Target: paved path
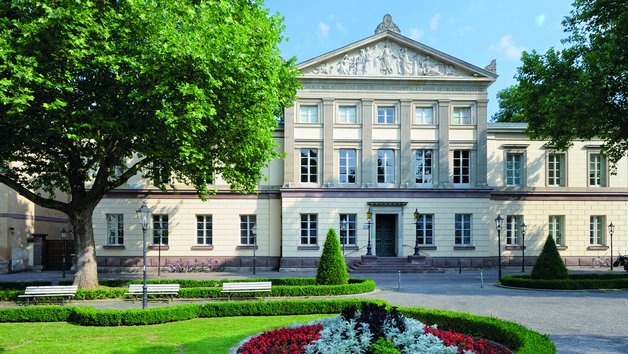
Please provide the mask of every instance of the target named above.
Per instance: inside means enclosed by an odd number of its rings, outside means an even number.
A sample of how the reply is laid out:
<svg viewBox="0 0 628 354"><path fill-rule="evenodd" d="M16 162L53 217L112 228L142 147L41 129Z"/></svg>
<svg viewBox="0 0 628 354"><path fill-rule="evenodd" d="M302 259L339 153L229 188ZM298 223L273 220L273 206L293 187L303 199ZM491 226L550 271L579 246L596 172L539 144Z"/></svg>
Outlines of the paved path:
<svg viewBox="0 0 628 354"><path fill-rule="evenodd" d="M481 287L480 269L463 269L460 275L456 269L434 274L392 274L360 274L359 277L375 279L378 289L375 293L351 296L382 299L399 306L417 306L461 311L513 321L551 337L561 354L623 354L628 352L628 291L546 291L511 289L495 286L497 279L497 270L483 270L484 287ZM224 273L181 274L163 273L161 278L228 279L254 277L251 273ZM141 301L100 300L96 301L75 301L74 305L89 306L100 308L141 308ZM2 281L45 279L56 281L60 276L59 271L38 273L22 273L3 275ZM257 277L298 277L313 276L315 272L258 272ZM126 278L141 279L141 274L101 274L101 278ZM519 274L520 268L504 269L504 274ZM149 307L168 306L166 302L150 302ZM14 303L5 303L0 306L14 306ZM589 269L571 269L569 271L585 271ZM182 300L173 303L198 302ZM155 274L149 278L157 278Z"/></svg>

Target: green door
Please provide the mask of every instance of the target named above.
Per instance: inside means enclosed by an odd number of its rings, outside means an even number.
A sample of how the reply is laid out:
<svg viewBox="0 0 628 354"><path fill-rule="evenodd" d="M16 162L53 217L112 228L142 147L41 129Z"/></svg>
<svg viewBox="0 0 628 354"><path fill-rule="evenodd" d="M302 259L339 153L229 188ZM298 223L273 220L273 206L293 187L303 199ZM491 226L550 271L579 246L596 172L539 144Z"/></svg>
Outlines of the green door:
<svg viewBox="0 0 628 354"><path fill-rule="evenodd" d="M381 257L391 257L396 256L396 214L376 214L376 226L375 249L375 255Z"/></svg>

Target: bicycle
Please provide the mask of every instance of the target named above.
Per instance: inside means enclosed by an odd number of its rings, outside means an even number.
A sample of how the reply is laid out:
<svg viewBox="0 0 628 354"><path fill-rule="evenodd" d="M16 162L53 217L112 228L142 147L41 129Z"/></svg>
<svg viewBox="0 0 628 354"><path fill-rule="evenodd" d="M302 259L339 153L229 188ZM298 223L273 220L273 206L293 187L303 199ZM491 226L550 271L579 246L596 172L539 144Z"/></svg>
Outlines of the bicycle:
<svg viewBox="0 0 628 354"><path fill-rule="evenodd" d="M610 267L610 260L609 258L601 257L594 257L592 260L592 266L595 267Z"/></svg>
<svg viewBox="0 0 628 354"><path fill-rule="evenodd" d="M225 262L221 262L217 260L212 260L214 261L210 261L209 266L208 264L209 271L220 272L224 271L225 267Z"/></svg>

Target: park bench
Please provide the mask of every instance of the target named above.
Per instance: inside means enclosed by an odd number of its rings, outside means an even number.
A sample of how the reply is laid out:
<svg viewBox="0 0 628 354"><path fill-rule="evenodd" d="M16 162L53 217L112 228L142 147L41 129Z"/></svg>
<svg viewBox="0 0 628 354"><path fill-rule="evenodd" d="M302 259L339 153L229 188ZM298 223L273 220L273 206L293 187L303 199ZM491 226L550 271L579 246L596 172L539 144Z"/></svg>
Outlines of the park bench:
<svg viewBox="0 0 628 354"><path fill-rule="evenodd" d="M232 283L223 283L223 287L221 292L227 294L230 300L233 293L254 293L271 292L272 282L236 282Z"/></svg>
<svg viewBox="0 0 628 354"><path fill-rule="evenodd" d="M66 298L70 299L75 296L77 291L78 287L74 285L69 285L67 286L30 286L26 287L24 294L18 295L18 298L24 301L27 306L31 298L35 303L38 298L62 298L62 304L64 304Z"/></svg>
<svg viewBox="0 0 628 354"><path fill-rule="evenodd" d="M177 295L180 289L180 284L147 284L147 295L159 296L166 295L168 300L172 299L176 295ZM143 284L130 284L126 296L131 296L133 300L137 297L143 297Z"/></svg>

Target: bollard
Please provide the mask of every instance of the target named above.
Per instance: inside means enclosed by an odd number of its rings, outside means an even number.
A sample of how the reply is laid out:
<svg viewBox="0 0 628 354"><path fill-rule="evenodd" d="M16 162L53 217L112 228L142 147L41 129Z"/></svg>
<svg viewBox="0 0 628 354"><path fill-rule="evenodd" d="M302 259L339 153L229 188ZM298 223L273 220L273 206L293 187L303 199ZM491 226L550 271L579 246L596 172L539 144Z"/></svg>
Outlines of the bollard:
<svg viewBox="0 0 628 354"><path fill-rule="evenodd" d="M400 291L401 283L401 273L402 272L398 271L398 291Z"/></svg>
<svg viewBox="0 0 628 354"><path fill-rule="evenodd" d="M481 267L480 274L481 284L481 288L483 288L484 281L483 278L483 270Z"/></svg>
<svg viewBox="0 0 628 354"><path fill-rule="evenodd" d="M460 275L461 273L461 269L462 271L461 267L461 263L460 259L458 259L459 273Z"/></svg>

